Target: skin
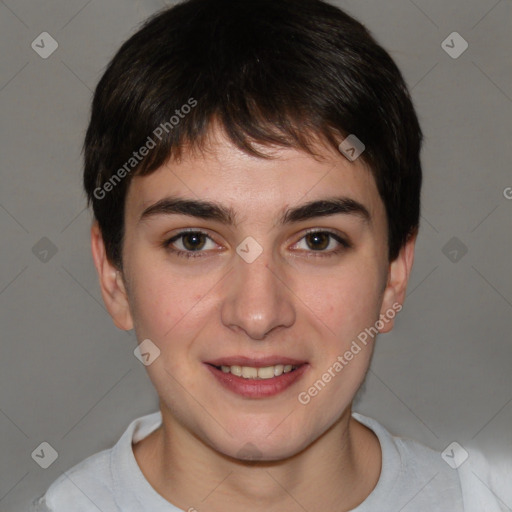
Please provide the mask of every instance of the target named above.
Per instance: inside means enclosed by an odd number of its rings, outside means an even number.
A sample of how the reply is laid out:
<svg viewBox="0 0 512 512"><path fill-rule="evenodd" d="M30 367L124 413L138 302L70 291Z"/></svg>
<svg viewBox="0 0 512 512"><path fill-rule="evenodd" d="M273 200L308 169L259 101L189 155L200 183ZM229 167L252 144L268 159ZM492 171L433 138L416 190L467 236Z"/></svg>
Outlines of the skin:
<svg viewBox="0 0 512 512"><path fill-rule="evenodd" d="M159 396L164 425L133 447L135 458L148 482L167 500L186 511L192 507L200 511L250 511L350 510L365 500L377 484L381 468L381 448L374 433L351 417L351 403L367 372L373 349L373 339L306 405L299 404L298 395L319 379L365 328L371 326L394 305L403 302L414 256L414 236L402 249L396 261L388 262L386 211L373 178L360 159L352 163L330 148L318 145L322 160L295 149L265 148L272 160L247 155L231 144L220 129L212 129L207 152L189 152L179 161L170 161L150 175L133 179L126 199L122 273L108 261L97 223L92 226L92 251L106 305L117 327L127 330L134 328L139 342L148 338L160 349L160 356L146 368ZM280 355L308 361L307 371L299 381L276 397L246 399L222 387L204 366L203 362L232 354L253 357ZM237 223L233 225L182 215L156 215L140 220L143 210L167 196L214 201L233 210ZM349 197L365 206L371 217L343 213L282 225L275 220L288 208L335 196ZM202 230L209 234L199 258L178 257L161 245L186 227ZM248 264L235 252L238 245L250 235L264 250L254 262ZM329 236L325 244L305 235L310 228L338 233L352 244L346 249ZM259 461L243 460L238 452L250 442L259 453ZM185 250L191 240L181 238L170 247ZM391 331L394 322L390 319L379 332Z"/></svg>

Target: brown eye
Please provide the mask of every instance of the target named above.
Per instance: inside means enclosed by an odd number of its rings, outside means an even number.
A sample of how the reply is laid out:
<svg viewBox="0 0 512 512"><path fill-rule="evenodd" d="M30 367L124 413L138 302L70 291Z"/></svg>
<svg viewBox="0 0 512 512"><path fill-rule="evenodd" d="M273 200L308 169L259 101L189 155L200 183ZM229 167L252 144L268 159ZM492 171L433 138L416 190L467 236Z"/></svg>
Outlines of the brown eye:
<svg viewBox="0 0 512 512"><path fill-rule="evenodd" d="M324 250L328 247L332 237L332 235L328 233L322 232L316 232L314 233L310 233L305 236L306 243L311 250L317 250L321 251Z"/></svg>
<svg viewBox="0 0 512 512"><path fill-rule="evenodd" d="M206 241L208 238L204 233L196 232L192 232L181 235L183 247L187 250L192 251L197 251L202 249L206 243Z"/></svg>
<svg viewBox="0 0 512 512"><path fill-rule="evenodd" d="M194 230L186 230L188 231L183 231L170 239L166 240L162 243L162 247L167 251L174 255L186 257L201 257L205 256L214 249L217 248L215 243L207 233Z"/></svg>
<svg viewBox="0 0 512 512"><path fill-rule="evenodd" d="M309 256L328 257L340 254L350 248L351 248L351 244L339 235L330 231L318 230L311 230L304 235L293 247L296 250L300 252L309 253Z"/></svg>

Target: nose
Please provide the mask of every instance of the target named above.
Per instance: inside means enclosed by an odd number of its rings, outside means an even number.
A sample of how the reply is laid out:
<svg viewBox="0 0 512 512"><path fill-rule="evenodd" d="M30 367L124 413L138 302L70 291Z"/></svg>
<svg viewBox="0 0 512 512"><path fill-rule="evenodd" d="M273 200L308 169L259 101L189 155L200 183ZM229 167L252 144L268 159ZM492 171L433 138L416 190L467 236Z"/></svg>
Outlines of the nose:
<svg viewBox="0 0 512 512"><path fill-rule="evenodd" d="M256 340L263 340L271 331L292 326L296 318L296 312L293 300L293 293L287 285L284 271L279 271L279 267L273 263L264 251L254 262L248 263L241 258L237 257L226 290L226 295L221 308L221 316L223 324L233 330L244 332L250 338Z"/></svg>

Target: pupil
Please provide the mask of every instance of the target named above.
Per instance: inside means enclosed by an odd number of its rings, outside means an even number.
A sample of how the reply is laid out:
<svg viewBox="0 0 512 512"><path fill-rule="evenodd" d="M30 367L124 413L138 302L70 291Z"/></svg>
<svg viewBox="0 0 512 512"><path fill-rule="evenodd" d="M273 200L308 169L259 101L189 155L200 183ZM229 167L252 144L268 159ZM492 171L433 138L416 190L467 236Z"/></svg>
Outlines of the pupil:
<svg viewBox="0 0 512 512"><path fill-rule="evenodd" d="M186 249L193 251L201 249L205 242L205 235L198 233L191 233L183 236L183 244Z"/></svg>
<svg viewBox="0 0 512 512"><path fill-rule="evenodd" d="M329 235L325 233L316 233L312 234L307 234L307 240L308 244L312 249L321 250L326 248L329 244Z"/></svg>

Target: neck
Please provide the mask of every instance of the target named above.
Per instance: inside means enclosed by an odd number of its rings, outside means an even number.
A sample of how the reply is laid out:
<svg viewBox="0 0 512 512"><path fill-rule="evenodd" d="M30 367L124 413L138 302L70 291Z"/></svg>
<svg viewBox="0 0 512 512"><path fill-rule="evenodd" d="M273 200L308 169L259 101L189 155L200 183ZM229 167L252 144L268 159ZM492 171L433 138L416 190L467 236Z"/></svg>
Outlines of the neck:
<svg viewBox="0 0 512 512"><path fill-rule="evenodd" d="M299 506L307 510L332 509L348 512L364 501L377 484L381 467L381 449L377 438L372 431L352 418L348 408L340 419L308 447L291 457L276 461L242 461L223 455L194 436L163 409L163 425L145 439L133 446L134 455L144 476L156 491L171 503L185 510L207 510L211 512L229 512L243 510L278 512L297 510Z"/></svg>

